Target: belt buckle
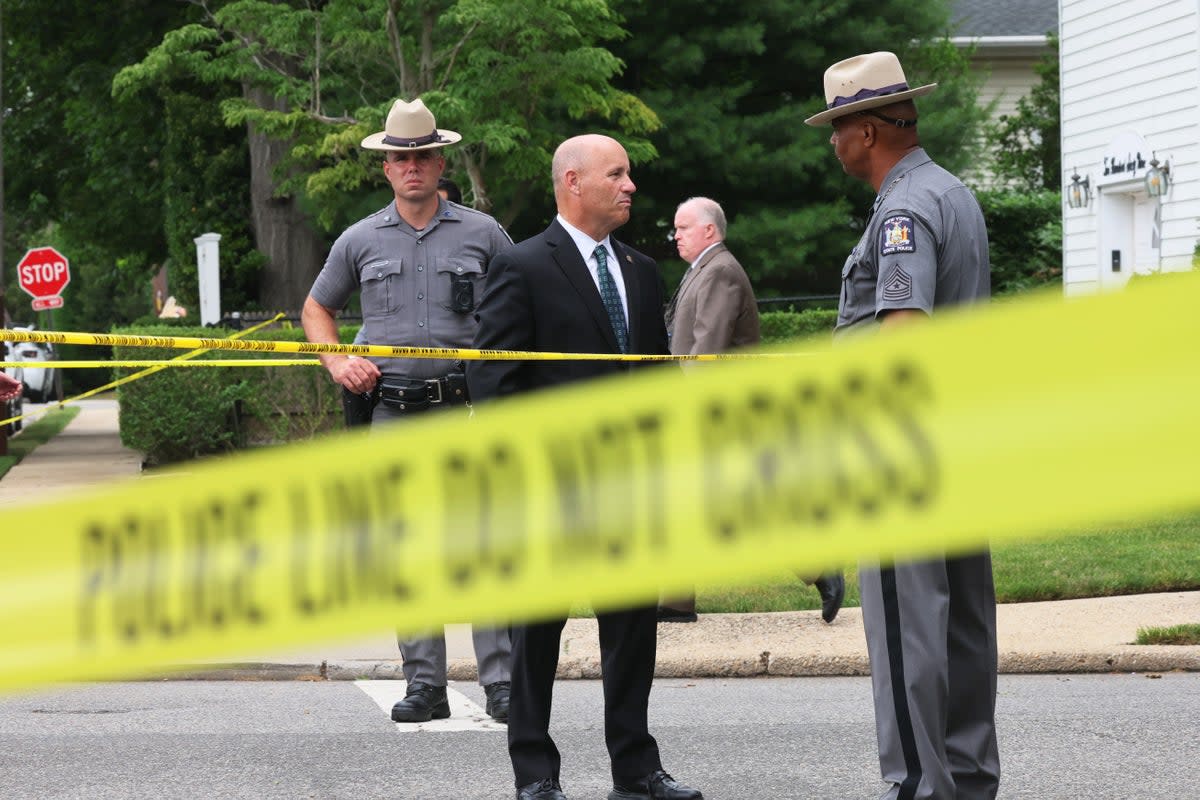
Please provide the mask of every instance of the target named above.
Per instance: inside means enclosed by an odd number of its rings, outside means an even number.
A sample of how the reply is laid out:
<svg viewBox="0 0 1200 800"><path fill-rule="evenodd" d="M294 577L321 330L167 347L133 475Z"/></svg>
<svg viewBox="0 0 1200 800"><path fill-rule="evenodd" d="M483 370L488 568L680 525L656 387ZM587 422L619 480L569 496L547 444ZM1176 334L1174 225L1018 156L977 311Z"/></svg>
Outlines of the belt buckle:
<svg viewBox="0 0 1200 800"><path fill-rule="evenodd" d="M443 402L443 398L442 385L440 379L428 379L425 381L428 400L429 403L434 404ZM436 387L436 396L432 397L428 397L431 387Z"/></svg>

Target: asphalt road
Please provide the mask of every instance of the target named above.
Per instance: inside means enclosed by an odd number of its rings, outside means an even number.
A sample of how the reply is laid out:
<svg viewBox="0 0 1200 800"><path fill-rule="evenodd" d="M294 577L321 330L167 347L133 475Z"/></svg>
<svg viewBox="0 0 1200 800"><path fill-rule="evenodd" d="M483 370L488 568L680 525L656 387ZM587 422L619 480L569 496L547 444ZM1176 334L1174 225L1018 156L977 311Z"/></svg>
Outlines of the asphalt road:
<svg viewBox="0 0 1200 800"><path fill-rule="evenodd" d="M512 798L503 727L483 721L479 686L454 684L461 696L451 721L419 731L394 725L383 710L403 687L399 682L159 682L90 685L0 699L0 798L50 798ZM862 678L658 680L652 700L651 719L668 771L703 790L708 800L875 798L883 787L878 778L868 679ZM1000 798L1177 800L1200 794L1200 673L1000 677L998 715L1004 777ZM564 758L563 785L572 800L603 799L609 786L601 720L601 686L595 681L566 681L556 685L554 734Z"/></svg>

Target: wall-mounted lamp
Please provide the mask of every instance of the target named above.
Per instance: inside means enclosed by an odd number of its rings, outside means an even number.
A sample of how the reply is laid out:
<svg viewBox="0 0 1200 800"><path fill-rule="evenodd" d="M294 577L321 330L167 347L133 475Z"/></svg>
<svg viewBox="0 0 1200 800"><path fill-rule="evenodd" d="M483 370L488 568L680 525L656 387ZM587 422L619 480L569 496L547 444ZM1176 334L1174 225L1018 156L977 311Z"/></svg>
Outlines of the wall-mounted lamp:
<svg viewBox="0 0 1200 800"><path fill-rule="evenodd" d="M1081 178L1076 171L1071 178L1071 183L1067 185L1066 189L1068 206L1074 209L1085 208L1090 204L1091 197L1090 184L1090 177Z"/></svg>
<svg viewBox="0 0 1200 800"><path fill-rule="evenodd" d="M1152 153L1152 158L1149 164L1149 168L1145 178L1146 193L1151 197L1160 197L1166 194L1170 185L1170 163L1165 163L1160 167L1156 155Z"/></svg>

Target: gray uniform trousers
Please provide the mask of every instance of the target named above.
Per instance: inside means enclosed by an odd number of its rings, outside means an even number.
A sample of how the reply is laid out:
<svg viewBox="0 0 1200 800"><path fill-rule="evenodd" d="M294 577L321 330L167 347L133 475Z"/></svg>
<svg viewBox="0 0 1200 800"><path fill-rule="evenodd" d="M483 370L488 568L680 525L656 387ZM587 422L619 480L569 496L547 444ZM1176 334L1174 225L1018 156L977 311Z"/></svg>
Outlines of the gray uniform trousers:
<svg viewBox="0 0 1200 800"><path fill-rule="evenodd" d="M994 719L997 674L996 609L990 555L986 553L963 557L935 559L880 569L878 565L861 565L859 575L862 609L869 651L882 779L894 785L883 797L892 800L993 800L997 795L1000 766Z"/></svg>
<svg viewBox="0 0 1200 800"><path fill-rule="evenodd" d="M439 687L445 687L447 683L447 656L444 632L429 631L426 635L407 639L397 638L403 662L403 673L407 683L420 682ZM492 683L511 681L511 641L508 627L486 628L472 625L472 636L478 671L479 683L485 686ZM413 418L391 410L381 403L374 410L373 424L385 424ZM461 406L445 406L441 410L455 409L465 412Z"/></svg>
<svg viewBox="0 0 1200 800"><path fill-rule="evenodd" d="M443 633L432 633L424 637L398 640L403 662L403 673L407 683L420 682L440 687L447 685L447 664L446 643ZM511 646L508 627L484 628L472 625L472 636L479 676L479 683L485 686L492 683L511 680Z"/></svg>

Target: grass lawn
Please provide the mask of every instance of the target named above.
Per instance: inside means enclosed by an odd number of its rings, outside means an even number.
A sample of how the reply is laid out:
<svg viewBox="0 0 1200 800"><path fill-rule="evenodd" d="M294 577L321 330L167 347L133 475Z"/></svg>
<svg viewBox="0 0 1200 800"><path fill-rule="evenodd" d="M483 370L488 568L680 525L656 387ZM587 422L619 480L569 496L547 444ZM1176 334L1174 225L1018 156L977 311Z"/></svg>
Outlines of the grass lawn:
<svg viewBox="0 0 1200 800"><path fill-rule="evenodd" d="M998 601L1002 603L1200 589L1200 512L1169 517L1134 527L1115 527L1040 539L1006 543L993 548L993 562ZM778 576L743 586L703 586L698 589L698 610L713 613L819 609L819 596L815 588L798 580L791 572L781 572ZM846 605L860 604L854 567L847 569Z"/></svg>
<svg viewBox="0 0 1200 800"><path fill-rule="evenodd" d="M1200 512L1164 518L1135 527L1116 527L1056 538L1007 544L995 550L994 559L998 595L1005 602L1074 598L1200 589Z"/></svg>
<svg viewBox="0 0 1200 800"><path fill-rule="evenodd" d="M48 412L35 422L25 425L20 433L7 440L8 455L0 456L0 479L12 467L40 445L48 441L60 432L72 420L77 416L80 410L77 406L66 406Z"/></svg>

